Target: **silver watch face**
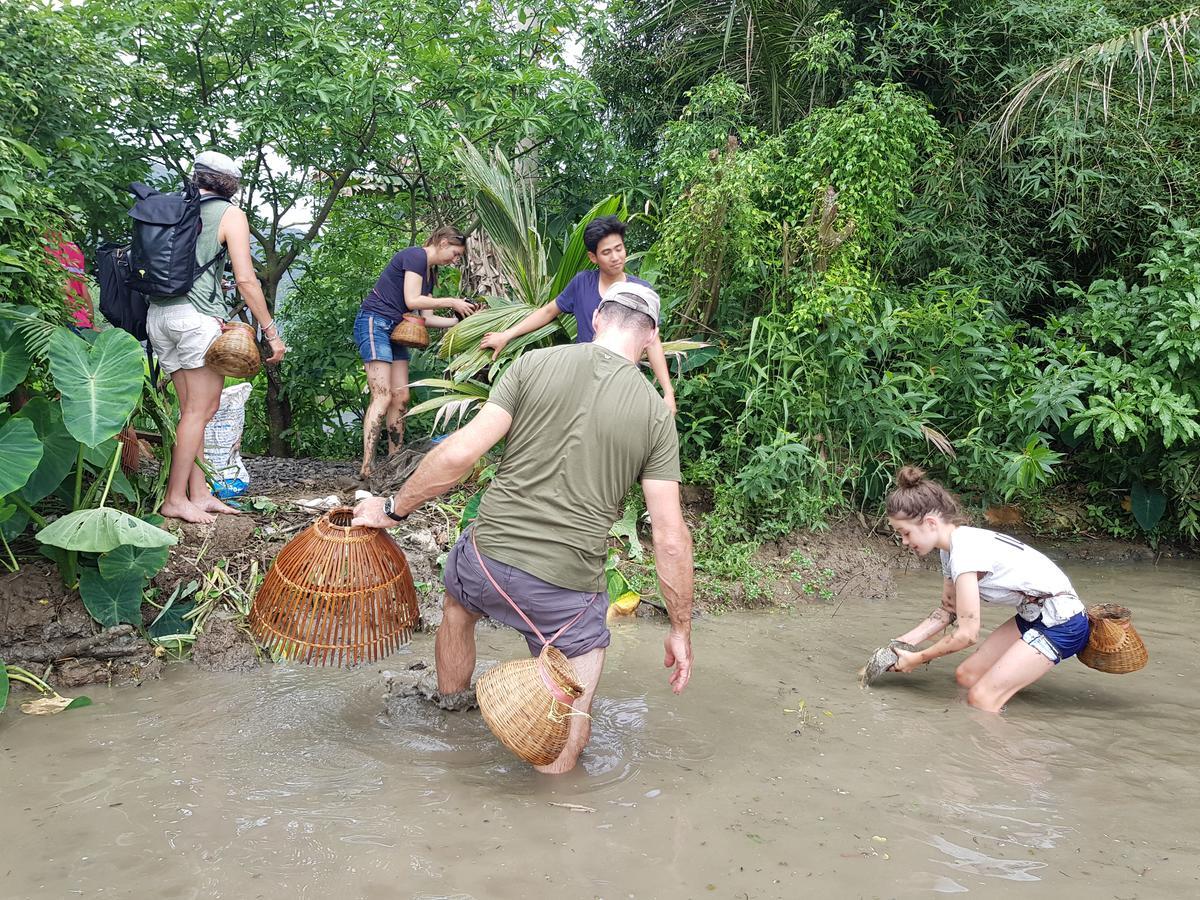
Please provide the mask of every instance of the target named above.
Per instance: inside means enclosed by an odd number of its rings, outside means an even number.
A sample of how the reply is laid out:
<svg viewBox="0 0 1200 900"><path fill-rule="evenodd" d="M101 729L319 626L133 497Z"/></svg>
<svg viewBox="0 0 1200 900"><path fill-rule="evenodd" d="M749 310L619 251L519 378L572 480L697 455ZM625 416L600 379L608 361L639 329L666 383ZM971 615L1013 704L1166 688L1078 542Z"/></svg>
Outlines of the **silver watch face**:
<svg viewBox="0 0 1200 900"><path fill-rule="evenodd" d="M385 499L383 508L385 515L391 516L394 512L394 498L390 497Z"/></svg>

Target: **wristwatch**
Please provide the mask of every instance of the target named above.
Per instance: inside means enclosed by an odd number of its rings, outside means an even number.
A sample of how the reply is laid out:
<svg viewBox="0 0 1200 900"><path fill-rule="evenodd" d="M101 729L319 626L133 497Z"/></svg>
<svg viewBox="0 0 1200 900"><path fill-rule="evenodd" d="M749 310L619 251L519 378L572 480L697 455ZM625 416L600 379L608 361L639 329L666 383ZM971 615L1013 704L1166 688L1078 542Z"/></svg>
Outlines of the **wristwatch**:
<svg viewBox="0 0 1200 900"><path fill-rule="evenodd" d="M406 520L407 516L395 512L395 501L394 496L389 496L384 500L383 511L388 517L397 522L402 522Z"/></svg>

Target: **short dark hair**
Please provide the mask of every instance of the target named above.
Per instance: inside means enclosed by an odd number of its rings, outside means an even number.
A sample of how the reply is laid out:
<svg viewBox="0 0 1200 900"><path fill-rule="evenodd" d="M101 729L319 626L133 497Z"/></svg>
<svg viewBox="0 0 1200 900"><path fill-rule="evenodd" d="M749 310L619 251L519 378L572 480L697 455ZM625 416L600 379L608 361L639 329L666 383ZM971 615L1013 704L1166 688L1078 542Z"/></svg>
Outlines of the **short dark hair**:
<svg viewBox="0 0 1200 900"><path fill-rule="evenodd" d="M616 302L602 302L598 309L598 318L606 322L626 330L638 330L651 331L657 326L653 318L645 313Z"/></svg>
<svg viewBox="0 0 1200 900"><path fill-rule="evenodd" d="M238 177L223 173L219 173L202 166L196 166L192 177L193 183L197 188L210 191L226 199L230 198L236 193L240 186L240 181Z"/></svg>
<svg viewBox="0 0 1200 900"><path fill-rule="evenodd" d="M627 229L627 225L615 215L607 215L595 218L584 228L583 240L586 251L594 253L602 239L615 233L623 239Z"/></svg>

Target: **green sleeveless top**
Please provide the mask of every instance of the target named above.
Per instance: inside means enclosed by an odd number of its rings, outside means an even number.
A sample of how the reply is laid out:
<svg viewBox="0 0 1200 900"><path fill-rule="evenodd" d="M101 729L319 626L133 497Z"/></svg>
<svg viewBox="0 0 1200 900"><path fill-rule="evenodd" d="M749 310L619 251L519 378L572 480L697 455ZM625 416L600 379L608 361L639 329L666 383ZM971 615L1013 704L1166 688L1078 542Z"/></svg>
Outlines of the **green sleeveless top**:
<svg viewBox="0 0 1200 900"><path fill-rule="evenodd" d="M232 308L220 286L220 281L224 272L224 258L200 274L192 286L186 299L201 314L224 318L228 316ZM196 249L197 268L203 266L215 257L221 248L218 237L220 220L232 204L224 200L213 199L201 204L200 212L202 228L197 240Z"/></svg>

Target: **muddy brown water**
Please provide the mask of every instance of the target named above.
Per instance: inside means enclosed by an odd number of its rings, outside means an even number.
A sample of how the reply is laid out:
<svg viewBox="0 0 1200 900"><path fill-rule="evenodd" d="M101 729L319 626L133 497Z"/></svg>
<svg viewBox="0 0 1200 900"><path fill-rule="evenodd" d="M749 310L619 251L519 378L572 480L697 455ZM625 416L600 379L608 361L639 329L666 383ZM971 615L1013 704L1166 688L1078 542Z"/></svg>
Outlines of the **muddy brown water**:
<svg viewBox="0 0 1200 900"><path fill-rule="evenodd" d="M1068 566L1089 602L1126 601L1152 653L1149 668L1126 677L1098 674L1070 660L994 718L965 708L947 662L861 690L854 675L870 650L926 614L938 592L936 577L904 576L895 601L720 616L697 623L695 677L683 697L670 695L661 663L661 623L639 620L618 626L595 712L595 737L579 771L556 779L538 776L499 747L476 713L445 713L414 700L384 715L379 667L341 673L274 666L250 675L210 675L182 665L142 689L90 689L96 706L47 720L7 712L0 721L0 893L6 898L128 897L217 898L441 898L910 897L963 892L986 897L1172 898L1200 896L1196 618L1200 565ZM481 654L507 659L522 649L511 633L480 631ZM431 654L431 640L425 635L385 663L394 670ZM995 609L984 611L989 626L1003 619Z"/></svg>

